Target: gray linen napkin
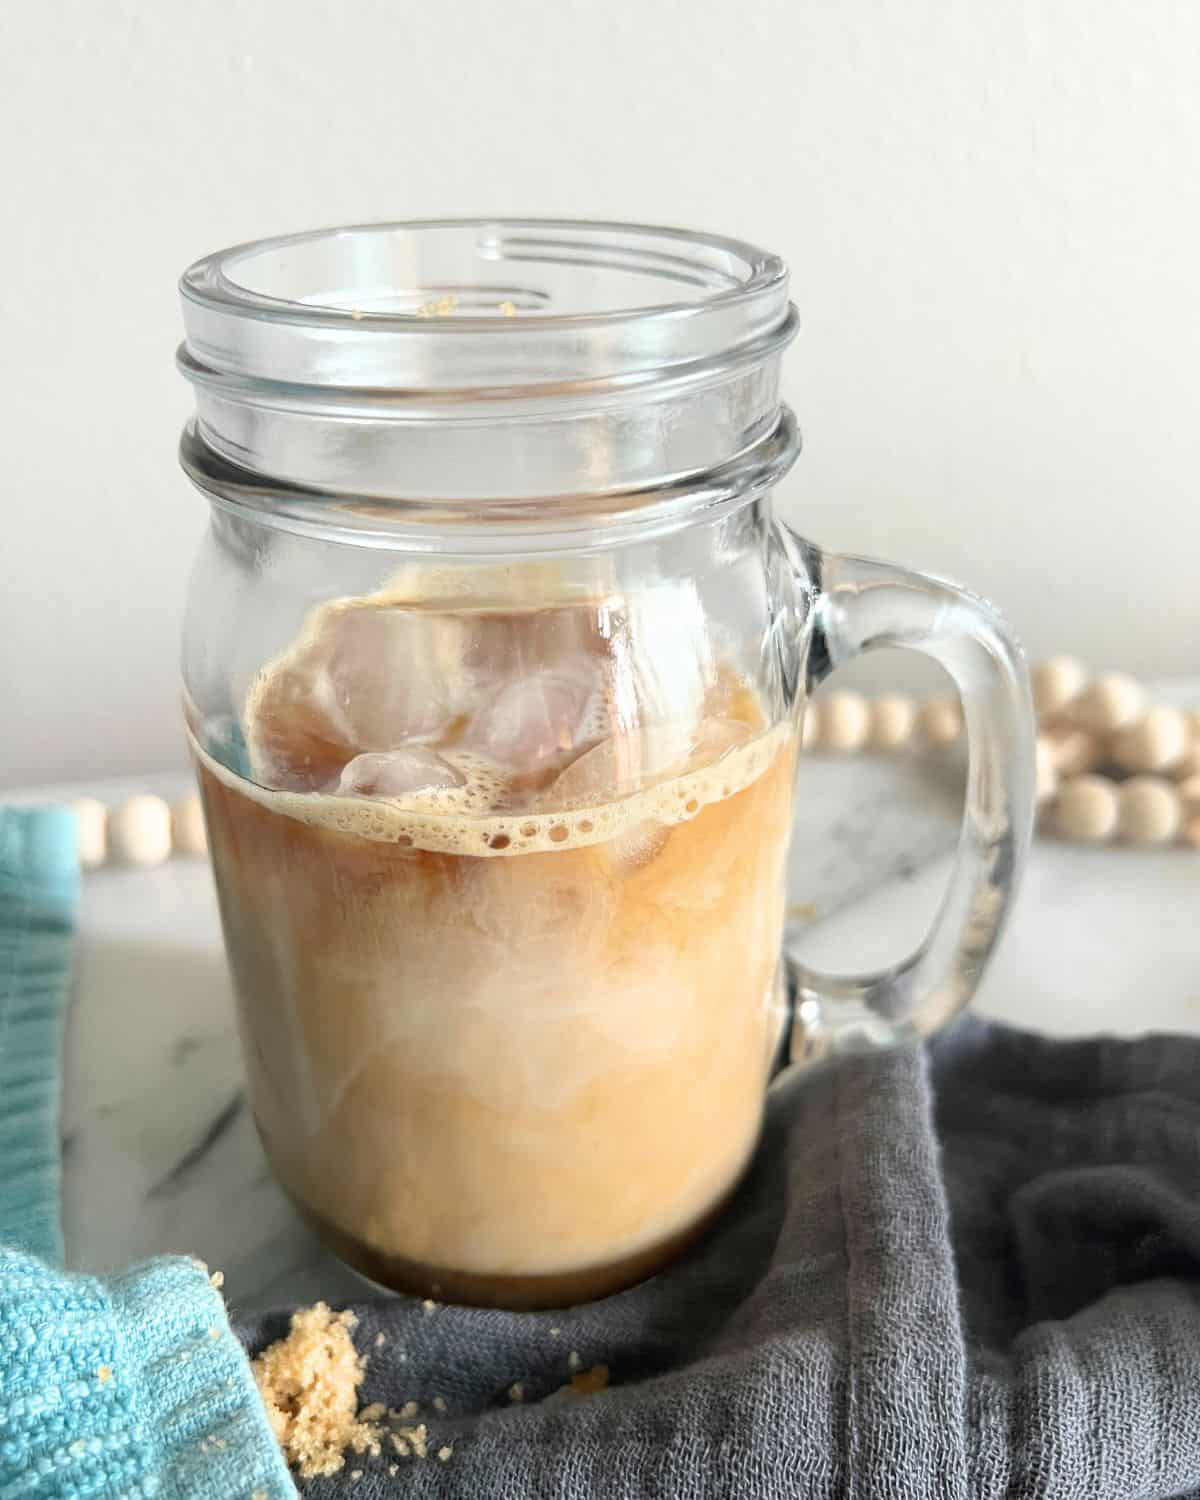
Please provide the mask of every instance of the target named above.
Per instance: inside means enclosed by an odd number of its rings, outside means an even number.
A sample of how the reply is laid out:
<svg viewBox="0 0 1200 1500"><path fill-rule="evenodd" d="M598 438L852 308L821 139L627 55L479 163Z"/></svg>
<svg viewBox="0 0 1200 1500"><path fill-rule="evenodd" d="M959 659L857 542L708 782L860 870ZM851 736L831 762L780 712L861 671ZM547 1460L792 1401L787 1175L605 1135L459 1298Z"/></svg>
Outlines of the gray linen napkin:
<svg viewBox="0 0 1200 1500"><path fill-rule="evenodd" d="M356 1341L370 1359L362 1401L420 1401L432 1451L452 1445L451 1458L355 1460L342 1475L302 1487L314 1497L456 1496L456 1500L630 1500L634 1497L1086 1497L1091 1500L1200 1494L1200 1039L1173 1037L1057 1043L965 1018L928 1050L858 1057L775 1086L757 1161L735 1201L705 1241L668 1272L622 1295L564 1312L521 1314L441 1307L431 1312L406 1297L360 1304ZM575 1365L608 1364L613 1388L594 1396L561 1395ZM252 1351L286 1330L286 1312L242 1330ZM506 1395L514 1381L525 1387L520 1405Z"/></svg>

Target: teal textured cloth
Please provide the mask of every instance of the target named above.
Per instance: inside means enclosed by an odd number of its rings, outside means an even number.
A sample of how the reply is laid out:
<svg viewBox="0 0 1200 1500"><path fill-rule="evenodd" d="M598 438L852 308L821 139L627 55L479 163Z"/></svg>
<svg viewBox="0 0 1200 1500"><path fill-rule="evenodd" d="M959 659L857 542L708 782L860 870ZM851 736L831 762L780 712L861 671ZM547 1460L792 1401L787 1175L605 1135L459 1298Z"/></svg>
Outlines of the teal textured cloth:
<svg viewBox="0 0 1200 1500"><path fill-rule="evenodd" d="M68 995L72 937L80 888L74 820L68 809L22 811L0 808L0 1234L5 1242L57 1262L62 1254L60 1219L59 1083L62 1031Z"/></svg>
<svg viewBox="0 0 1200 1500"><path fill-rule="evenodd" d="M228 1324L223 1302L200 1261L164 1257L108 1278L73 1274L61 1270L59 1107L61 1046L79 882L75 820L67 809L0 809L0 1500L109 1500L151 1496L167 1500L282 1500L296 1493L266 1419L245 1354Z"/></svg>

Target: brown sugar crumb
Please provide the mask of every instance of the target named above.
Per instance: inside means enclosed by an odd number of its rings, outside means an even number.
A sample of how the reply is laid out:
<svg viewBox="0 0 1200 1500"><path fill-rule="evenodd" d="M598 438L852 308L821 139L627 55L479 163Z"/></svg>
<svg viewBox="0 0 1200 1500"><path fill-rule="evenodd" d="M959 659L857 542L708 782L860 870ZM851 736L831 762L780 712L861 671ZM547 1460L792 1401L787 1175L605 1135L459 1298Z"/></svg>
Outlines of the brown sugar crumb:
<svg viewBox="0 0 1200 1500"><path fill-rule="evenodd" d="M458 299L455 295L448 295L441 298L432 300L421 305L417 310L417 317L424 318L443 316L447 316L453 313L457 305Z"/></svg>
<svg viewBox="0 0 1200 1500"><path fill-rule="evenodd" d="M450 1445L444 1445L438 1451L437 1456L440 1461L446 1462L453 1456L453 1447Z"/></svg>
<svg viewBox="0 0 1200 1500"><path fill-rule="evenodd" d="M427 1315L431 1314L438 1309L438 1303L431 1299L427 1298L422 1301L422 1306L423 1312Z"/></svg>
<svg viewBox="0 0 1200 1500"><path fill-rule="evenodd" d="M375 1336L374 1345L377 1348L382 1348L386 1341L386 1333L380 1332Z"/></svg>
<svg viewBox="0 0 1200 1500"><path fill-rule="evenodd" d="M447 1410L447 1404L444 1398L440 1395L433 1396L433 1405L435 1410L440 1413L445 1413Z"/></svg>
<svg viewBox="0 0 1200 1500"><path fill-rule="evenodd" d="M576 1395L583 1396L594 1394L606 1389L609 1382L609 1369L607 1365L599 1364L572 1377L570 1387Z"/></svg>
<svg viewBox="0 0 1200 1500"><path fill-rule="evenodd" d="M388 1474L393 1477L399 1473L398 1465L392 1463L388 1465Z"/></svg>
<svg viewBox="0 0 1200 1500"><path fill-rule="evenodd" d="M519 1403L523 1402L525 1392L523 1383L519 1381L515 1381L508 1389L507 1395L512 1403Z"/></svg>
<svg viewBox="0 0 1200 1500"><path fill-rule="evenodd" d="M557 1338L561 1336L562 1329L556 1326L552 1326L549 1330L550 1337Z"/></svg>
<svg viewBox="0 0 1200 1500"><path fill-rule="evenodd" d="M377 1402L364 1407L358 1414L358 1423L376 1423L382 1420L386 1414L387 1409L383 1403Z"/></svg>
<svg viewBox="0 0 1200 1500"><path fill-rule="evenodd" d="M356 1416L358 1391L366 1364L355 1348L350 1334L358 1321L350 1311L333 1313L324 1302L294 1312L288 1335L264 1351L253 1363L253 1371L273 1431L288 1462L306 1479L334 1475L343 1469L347 1450L379 1456L381 1435L378 1423Z"/></svg>
<svg viewBox="0 0 1200 1500"><path fill-rule="evenodd" d="M390 1440L395 1451L402 1457L406 1457L410 1456L410 1445L403 1439L394 1433L390 1435Z"/></svg>
<svg viewBox="0 0 1200 1500"><path fill-rule="evenodd" d="M427 1429L425 1424L420 1424L415 1427L401 1427L398 1434L401 1441L407 1443L418 1458L425 1458L427 1454ZM400 1451L398 1443L396 1451Z"/></svg>
<svg viewBox="0 0 1200 1500"><path fill-rule="evenodd" d="M506 317L515 317L517 310L515 305L511 300L506 300L498 303L498 308L502 315Z"/></svg>
<svg viewBox="0 0 1200 1500"><path fill-rule="evenodd" d="M363 1471L360 1469L351 1470L350 1477L351 1481L356 1482L360 1481L363 1476Z"/></svg>
<svg viewBox="0 0 1200 1500"><path fill-rule="evenodd" d="M113 1372L110 1366L106 1365L101 1365L96 1372L96 1376L98 1380L102 1385L110 1382L113 1377Z"/></svg>
<svg viewBox="0 0 1200 1500"><path fill-rule="evenodd" d="M579 1371L582 1367L582 1361L581 1357L577 1351L572 1350L568 1357L568 1366L573 1371Z"/></svg>
<svg viewBox="0 0 1200 1500"><path fill-rule="evenodd" d="M225 1277L223 1272L219 1270L212 1273L209 1279L211 1287L215 1290L220 1290L223 1286L225 1281Z"/></svg>

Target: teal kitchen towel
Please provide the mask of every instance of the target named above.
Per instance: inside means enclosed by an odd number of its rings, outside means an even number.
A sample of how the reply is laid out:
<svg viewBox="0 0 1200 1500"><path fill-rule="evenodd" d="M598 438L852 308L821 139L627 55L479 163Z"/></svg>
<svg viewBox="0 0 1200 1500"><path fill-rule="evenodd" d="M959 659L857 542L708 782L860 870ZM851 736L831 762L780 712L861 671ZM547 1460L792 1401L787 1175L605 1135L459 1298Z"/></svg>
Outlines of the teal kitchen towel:
<svg viewBox="0 0 1200 1500"><path fill-rule="evenodd" d="M68 999L72 941L80 886L75 819L66 807L26 811L0 808L0 1231L5 1242L57 1263L61 1260L59 1106L62 1033Z"/></svg>
<svg viewBox="0 0 1200 1500"><path fill-rule="evenodd" d="M68 809L0 809L0 1500L124 1500L135 1496L168 1500L281 1500L296 1495L257 1393L249 1364L227 1321L223 1302L200 1261L168 1256L106 1278L62 1271L59 1121L62 1040L79 885L76 822Z"/></svg>

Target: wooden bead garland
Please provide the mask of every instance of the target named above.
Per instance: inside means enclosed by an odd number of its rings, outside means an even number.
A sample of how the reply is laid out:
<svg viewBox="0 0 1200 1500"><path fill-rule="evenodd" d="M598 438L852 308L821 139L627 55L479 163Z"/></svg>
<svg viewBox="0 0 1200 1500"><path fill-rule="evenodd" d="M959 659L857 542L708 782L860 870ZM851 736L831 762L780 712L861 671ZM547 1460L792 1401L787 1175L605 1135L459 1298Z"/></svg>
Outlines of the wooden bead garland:
<svg viewBox="0 0 1200 1500"><path fill-rule="evenodd" d="M1054 826L1063 837L1080 842L1095 843L1108 841L1117 829L1120 813L1117 789L1112 782L1102 777L1086 773L1069 777L1061 786L1054 807Z"/></svg>
<svg viewBox="0 0 1200 1500"><path fill-rule="evenodd" d="M174 847L181 854L204 857L207 853L207 838L200 798L192 794L171 805L171 829Z"/></svg>
<svg viewBox="0 0 1200 1500"><path fill-rule="evenodd" d="M1031 674L1039 724L1036 753L1037 796L1041 825L1068 840L1099 845L1117 839L1133 845L1159 846L1175 842L1200 851L1200 710L1147 704L1143 687L1123 674L1090 675L1077 659L1060 655L1036 666ZM852 690L838 690L807 704L802 737L804 748L846 754L860 751L945 750L956 744L963 734L963 715L957 700L936 698L919 705L904 695L886 694L873 701ZM108 861L144 866L160 864L173 853L196 857L207 855L207 841L199 797L191 794L172 805L153 795L134 796L111 811L96 799L84 798L72 804L79 826L80 863L85 870L97 869Z"/></svg>
<svg viewBox="0 0 1200 1500"><path fill-rule="evenodd" d="M79 850L80 864L84 870L94 869L104 864L108 851L108 838L107 834L108 814L104 804L95 799L85 798L72 803L72 809L76 817L79 829Z"/></svg>
<svg viewBox="0 0 1200 1500"><path fill-rule="evenodd" d="M1100 675L1087 685L1080 694L1057 711L1066 715L1078 726L1096 735L1107 735L1134 725L1143 714L1145 706L1145 692L1137 681L1123 674L1111 673Z"/></svg>
<svg viewBox="0 0 1200 1500"><path fill-rule="evenodd" d="M909 743L916 727L917 717L917 706L911 698L896 694L888 694L876 699L870 710L870 722L869 743L872 748L888 751L900 749Z"/></svg>
<svg viewBox="0 0 1200 1500"><path fill-rule="evenodd" d="M929 745L935 748L945 748L955 743L963 730L963 718L961 708L956 701L948 699L933 699L922 705L916 718L920 732Z"/></svg>
<svg viewBox="0 0 1200 1500"><path fill-rule="evenodd" d="M1087 682L1086 672L1081 663L1072 657L1057 656L1034 667L1031 674L1032 687L1035 709L1040 717L1049 717L1059 712L1079 696Z"/></svg>
<svg viewBox="0 0 1200 1500"><path fill-rule="evenodd" d="M1086 732L1068 725L1048 730L1039 736L1039 743L1045 744L1057 772L1064 777L1079 775L1093 770L1101 760L1101 748L1098 740Z"/></svg>
<svg viewBox="0 0 1200 1500"><path fill-rule="evenodd" d="M1060 778L1052 747L1045 738L1039 737L1035 744L1035 765L1036 781L1035 788L1037 801L1040 806L1053 798L1058 790Z"/></svg>
<svg viewBox="0 0 1200 1500"><path fill-rule="evenodd" d="M1114 839L1133 845L1152 846L1177 842L1200 848L1200 809L1195 796L1200 787L1200 725L1200 710L1148 704L1144 688L1127 674L1107 673L1091 678L1082 664L1068 658L1057 658L1034 669L1035 699L1039 707L1039 743L1053 759L1061 779L1058 791L1043 804L1043 821L1065 838L1100 844Z"/></svg>
<svg viewBox="0 0 1200 1500"><path fill-rule="evenodd" d="M120 863L152 866L163 862L170 856L172 844L170 810L164 799L151 795L137 795L120 804L109 817L109 841L112 852Z"/></svg>
<svg viewBox="0 0 1200 1500"><path fill-rule="evenodd" d="M1112 741L1112 756L1117 765L1130 772L1163 771L1178 763L1191 748L1191 732L1187 719L1181 710L1166 706L1156 706L1149 709L1133 724L1116 735Z"/></svg>
<svg viewBox="0 0 1200 1500"><path fill-rule="evenodd" d="M93 870L108 862L147 867L163 863L173 852L186 855L204 855L207 848L199 797L194 795L183 798L172 807L161 797L145 794L129 798L110 811L101 803L88 797L71 804L79 826L80 863L84 870Z"/></svg>
<svg viewBox="0 0 1200 1500"><path fill-rule="evenodd" d="M1115 840L1143 847L1173 843L1200 849L1200 709L1148 704L1145 689L1134 678L1117 672L1092 676L1078 659L1059 655L1033 667L1031 678L1038 723L1036 783L1041 826L1068 840L1097 844ZM962 712L956 700L935 699L918 706L889 694L866 706L870 728L864 738L870 748L895 751L913 746L928 750L944 750L958 742L963 730ZM860 695L842 693L819 699L807 709L803 742L806 748L840 752L860 748L860 736L827 732L829 703ZM840 722L847 715L844 704L834 711ZM912 706L911 714L897 707L898 703Z"/></svg>
<svg viewBox="0 0 1200 1500"><path fill-rule="evenodd" d="M829 694L820 705L818 724L821 744L831 750L845 753L862 749L867 742L871 726L871 711L863 694L851 691L836 691Z"/></svg>
<svg viewBox="0 0 1200 1500"><path fill-rule="evenodd" d="M1176 837L1182 824L1182 800L1177 788L1164 778L1143 774L1132 777L1117 786L1120 835L1130 843L1150 845L1171 843Z"/></svg>

